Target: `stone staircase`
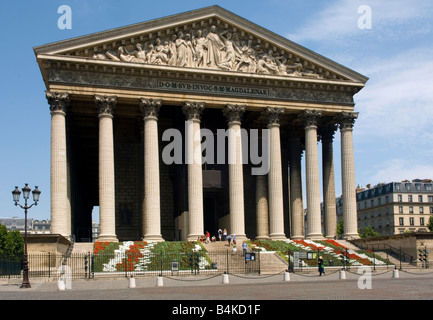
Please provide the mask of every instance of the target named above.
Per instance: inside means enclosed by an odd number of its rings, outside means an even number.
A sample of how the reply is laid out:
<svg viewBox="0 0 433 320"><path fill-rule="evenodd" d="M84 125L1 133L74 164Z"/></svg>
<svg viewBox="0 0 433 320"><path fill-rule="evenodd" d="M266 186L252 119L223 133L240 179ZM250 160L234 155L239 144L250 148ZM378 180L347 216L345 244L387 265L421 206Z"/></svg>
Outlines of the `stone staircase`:
<svg viewBox="0 0 433 320"><path fill-rule="evenodd" d="M280 257L274 252L260 252L260 270L261 274L276 274L281 273L288 269L288 264ZM216 252L226 252L228 249L231 254L233 249L233 245L229 246L227 241L214 241L216 242L204 243L204 246L209 253ZM237 242L236 248L238 258L240 262L245 260L242 254L242 242ZM251 251L248 247L248 252L252 252ZM230 256L233 258L233 255Z"/></svg>

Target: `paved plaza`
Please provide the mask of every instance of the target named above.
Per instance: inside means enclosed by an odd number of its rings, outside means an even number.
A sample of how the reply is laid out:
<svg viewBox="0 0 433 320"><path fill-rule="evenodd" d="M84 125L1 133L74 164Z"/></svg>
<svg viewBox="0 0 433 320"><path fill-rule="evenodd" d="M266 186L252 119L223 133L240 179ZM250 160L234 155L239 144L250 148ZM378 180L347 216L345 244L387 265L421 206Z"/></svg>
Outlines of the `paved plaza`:
<svg viewBox="0 0 433 320"><path fill-rule="evenodd" d="M346 271L344 280L339 269L328 269L326 275L321 277L314 273L290 273L289 279L285 273L269 275L220 275L173 276L153 277L137 277L132 281L128 278L91 279L87 280L72 280L69 289L59 290L58 282L54 280L31 279L32 289L20 289L21 279L0 279L0 300L189 300L193 301L210 300L244 301L277 300L406 300L433 299L433 272L426 270L400 270L396 275L392 269L378 269L370 274ZM135 287L130 287L135 281Z"/></svg>
<svg viewBox="0 0 433 320"><path fill-rule="evenodd" d="M332 308L338 314L346 314L361 306L364 313L373 308L375 315L382 314L388 316L398 310L392 306L410 301L433 299L433 272L426 270L401 270L396 273L391 269L381 269L371 272L371 276L366 277L367 273L348 271L342 274L338 268L332 270L328 268L326 276L319 276L315 273L290 273L289 278L286 273L258 276L232 275L166 276L162 277L128 278L73 280L68 289L63 289L56 280L49 281L38 279L31 280L32 289L20 289L21 279L0 279L0 301L8 305L13 301L17 309L21 301L27 305L30 300L38 305L44 301L55 301L57 307L64 306L72 313L96 313L99 317L103 311L107 316L119 308L138 315L145 308L155 310L165 319L181 316L189 318L235 319L241 317L264 319L269 315L273 315L279 310L290 313L297 308L313 313ZM89 301L92 308L76 308L71 299L88 306ZM314 301L315 308L310 310L308 301ZM422 304L419 312L426 310ZM135 302L132 309L130 301Z"/></svg>

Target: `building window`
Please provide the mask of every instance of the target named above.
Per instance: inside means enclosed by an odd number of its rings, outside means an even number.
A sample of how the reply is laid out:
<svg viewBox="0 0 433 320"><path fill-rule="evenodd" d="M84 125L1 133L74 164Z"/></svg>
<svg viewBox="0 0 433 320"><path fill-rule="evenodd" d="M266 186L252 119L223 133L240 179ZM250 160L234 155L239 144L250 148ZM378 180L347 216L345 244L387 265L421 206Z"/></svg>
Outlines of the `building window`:
<svg viewBox="0 0 433 320"><path fill-rule="evenodd" d="M375 217L374 216L374 210L372 210L371 213L371 218Z"/></svg>
<svg viewBox="0 0 433 320"><path fill-rule="evenodd" d="M411 190L411 183L406 183L405 186L406 190L409 191Z"/></svg>
<svg viewBox="0 0 433 320"><path fill-rule="evenodd" d="M402 195L398 195L398 202L402 202Z"/></svg>
<svg viewBox="0 0 433 320"><path fill-rule="evenodd" d="M430 214L433 214L433 207L430 207L429 212L430 210Z"/></svg>
<svg viewBox="0 0 433 320"><path fill-rule="evenodd" d="M401 190L401 184L400 183L396 183L395 185L395 189L397 190Z"/></svg>
<svg viewBox="0 0 433 320"><path fill-rule="evenodd" d="M414 226L414 219L412 216L410 219L410 226Z"/></svg>
<svg viewBox="0 0 433 320"><path fill-rule="evenodd" d="M421 214L425 213L424 212L423 206L420 206L419 209L419 213Z"/></svg>
<svg viewBox="0 0 433 320"><path fill-rule="evenodd" d="M403 213L403 206L399 206L399 213Z"/></svg>
<svg viewBox="0 0 433 320"><path fill-rule="evenodd" d="M385 214L388 215L389 213L389 207L385 208Z"/></svg>
<svg viewBox="0 0 433 320"><path fill-rule="evenodd" d="M378 205L381 205L381 198L379 196L378 201Z"/></svg>
<svg viewBox="0 0 433 320"><path fill-rule="evenodd" d="M432 188L432 184L425 184L425 188L428 192L429 191L433 190Z"/></svg>
<svg viewBox="0 0 433 320"><path fill-rule="evenodd" d="M413 198L412 195L409 195L408 198L408 202L413 202Z"/></svg>
<svg viewBox="0 0 433 320"><path fill-rule="evenodd" d="M403 218L399 218L399 224L400 226L404 226L404 219Z"/></svg>
<svg viewBox="0 0 433 320"><path fill-rule="evenodd" d="M423 202L423 196L421 195L418 196L418 201L421 202Z"/></svg>
<svg viewBox="0 0 433 320"><path fill-rule="evenodd" d="M390 221L388 217L386 220L386 227L389 227L390 223Z"/></svg>
<svg viewBox="0 0 433 320"><path fill-rule="evenodd" d="M385 202L388 203L389 203L389 196L387 196L389 195L385 196Z"/></svg>
<svg viewBox="0 0 433 320"><path fill-rule="evenodd" d="M422 216L420 219L420 226L424 226L424 219Z"/></svg>
<svg viewBox="0 0 433 320"><path fill-rule="evenodd" d="M433 202L433 196L429 195L428 198L428 202Z"/></svg>
<svg viewBox="0 0 433 320"><path fill-rule="evenodd" d="M417 191L421 191L421 184L417 183L416 185L415 183L416 189Z"/></svg>
<svg viewBox="0 0 433 320"><path fill-rule="evenodd" d="M409 213L411 214L415 213L413 211L413 206L409 206Z"/></svg>

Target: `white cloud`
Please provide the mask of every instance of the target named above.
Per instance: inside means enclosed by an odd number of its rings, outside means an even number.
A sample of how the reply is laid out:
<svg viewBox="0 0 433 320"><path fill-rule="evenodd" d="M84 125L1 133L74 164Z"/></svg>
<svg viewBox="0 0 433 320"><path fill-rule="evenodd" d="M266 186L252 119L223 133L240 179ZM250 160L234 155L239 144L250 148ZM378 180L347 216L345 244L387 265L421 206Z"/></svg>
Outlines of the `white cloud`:
<svg viewBox="0 0 433 320"><path fill-rule="evenodd" d="M387 182L407 180L420 179L429 179L433 178L433 165L427 164L415 164L411 161L401 158L393 159L388 161L381 166L374 175L371 176L371 184L374 184L382 182Z"/></svg>
<svg viewBox="0 0 433 320"><path fill-rule="evenodd" d="M355 98L357 105L357 109L360 113L359 128L358 134L368 137L374 136L399 137L400 142L417 139L417 143L431 143L433 136L431 125L433 118L433 83L431 79L433 75L433 48L429 49L420 48L403 52L397 56L382 60L378 60L364 68L360 67L362 72L371 78L367 85Z"/></svg>
<svg viewBox="0 0 433 320"><path fill-rule="evenodd" d="M433 11L433 5L430 0L409 1L405 0L384 1L346 0L337 0L320 12L310 17L302 27L294 32L287 35L289 39L296 42L305 41L330 41L341 40L341 44L353 41L349 36L372 36L377 39L384 38L399 38L403 36L409 37L413 35L424 35L430 33L433 28L431 18ZM371 8L371 16L372 26L371 30L360 29L357 22L364 17L366 13L362 11L358 14L358 9L365 5ZM411 28L412 23L418 23L424 21L423 28Z"/></svg>

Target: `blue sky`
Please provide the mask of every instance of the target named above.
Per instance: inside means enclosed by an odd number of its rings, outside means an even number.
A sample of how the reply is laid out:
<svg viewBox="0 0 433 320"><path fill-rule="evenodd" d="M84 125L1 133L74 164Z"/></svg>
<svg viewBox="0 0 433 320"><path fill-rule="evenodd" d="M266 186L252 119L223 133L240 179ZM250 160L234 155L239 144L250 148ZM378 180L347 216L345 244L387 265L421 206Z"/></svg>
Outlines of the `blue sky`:
<svg viewBox="0 0 433 320"><path fill-rule="evenodd" d="M2 3L0 14L1 43L0 48L0 95L0 217L24 216L23 210L13 207L11 192L15 185L22 187L27 183L33 188L36 184L42 192L40 204L29 211L29 216L38 219L50 218L50 114L44 93L45 89L32 47L149 20L216 4L261 26L369 77L366 87L355 96L355 110L360 113L354 129L356 183L362 186L405 179L433 178L433 134L432 130L433 108L433 3L429 0L341 0L323 1L303 0L237 1L170 0L160 1L45 0L41 1L11 1ZM58 29L57 21L61 15L56 12L61 5L69 5L72 10L72 29ZM341 193L339 134L336 134L334 148L337 196ZM360 28L358 23L365 11L358 13L358 7L367 5L371 10L371 29Z"/></svg>

